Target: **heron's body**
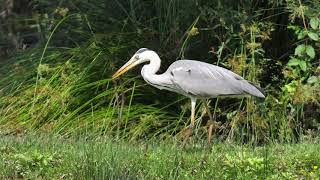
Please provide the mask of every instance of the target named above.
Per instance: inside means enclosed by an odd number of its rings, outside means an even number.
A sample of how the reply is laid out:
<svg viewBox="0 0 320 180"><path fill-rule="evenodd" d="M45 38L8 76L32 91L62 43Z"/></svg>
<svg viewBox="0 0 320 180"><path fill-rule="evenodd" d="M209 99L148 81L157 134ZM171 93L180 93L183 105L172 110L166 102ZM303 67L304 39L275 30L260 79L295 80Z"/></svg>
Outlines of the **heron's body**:
<svg viewBox="0 0 320 180"><path fill-rule="evenodd" d="M194 98L212 98L220 96L228 96L251 95L259 97L264 97L264 96L260 89L251 83L247 81L240 76L228 70L221 67L206 63L198 61L192 60L179 60L170 65L170 66L165 73L158 75L154 71L159 69L154 68L152 72L147 70L149 65L145 65L142 69L141 73L145 81L151 85L156 87L160 89L164 89L182 94L189 97Z"/></svg>
<svg viewBox="0 0 320 180"><path fill-rule="evenodd" d="M191 118L190 133L195 122L195 107L197 98L206 99L221 96L243 96L250 95L262 98L265 97L262 89L229 70L215 65L193 60L180 60L176 61L170 65L166 72L162 74L157 74L161 64L160 58L156 52L145 48L141 48L136 52L134 56L113 75L113 78L116 78L128 70L137 65L146 62L151 62L148 64L144 65L141 71L141 74L145 81L151 85L160 89L164 89L182 94L191 98ZM212 138L210 133L209 135L209 140ZM211 134L212 125L209 129ZM207 108L207 112L210 114L210 111ZM212 116L210 115L210 119L212 120Z"/></svg>

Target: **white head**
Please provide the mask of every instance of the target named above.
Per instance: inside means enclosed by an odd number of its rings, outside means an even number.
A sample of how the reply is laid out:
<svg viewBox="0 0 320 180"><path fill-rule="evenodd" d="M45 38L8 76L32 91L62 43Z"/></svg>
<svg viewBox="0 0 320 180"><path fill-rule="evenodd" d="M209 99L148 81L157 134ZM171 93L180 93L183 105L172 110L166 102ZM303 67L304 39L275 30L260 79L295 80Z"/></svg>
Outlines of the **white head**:
<svg viewBox="0 0 320 180"><path fill-rule="evenodd" d="M153 51L146 48L141 48L133 55L129 61L125 64L117 71L113 74L112 79L114 79L118 77L126 72L130 69L139 64L149 61L151 61L155 56L158 57L158 55Z"/></svg>

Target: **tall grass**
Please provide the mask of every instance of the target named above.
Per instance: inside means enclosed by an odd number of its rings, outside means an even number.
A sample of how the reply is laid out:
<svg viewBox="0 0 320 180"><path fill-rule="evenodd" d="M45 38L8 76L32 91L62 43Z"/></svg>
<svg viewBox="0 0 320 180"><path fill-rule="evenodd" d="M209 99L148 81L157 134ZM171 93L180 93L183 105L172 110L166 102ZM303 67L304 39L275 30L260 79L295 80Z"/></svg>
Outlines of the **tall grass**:
<svg viewBox="0 0 320 180"><path fill-rule="evenodd" d="M197 59L228 68L257 84L261 84L266 87L267 97L264 102L253 98L233 99L214 99L209 103L216 120L221 123L215 130L217 139L253 143L263 143L273 141L290 142L298 140L301 135L306 134L300 124L304 113L303 105L293 105L288 99L288 95L278 92L285 83L281 74L274 78L280 79L278 83L270 83L265 71L266 67L279 62L268 55L269 41L278 42L273 37L280 29L271 17L286 18L281 14L277 14L278 9L282 10L285 4L274 2L255 7L246 4L217 1L207 2L172 0L150 2L138 0L114 1L90 3L81 1L61 1L54 3L44 1L39 4L43 9L38 19L41 37L46 37L46 42L39 42L36 46L16 55L1 63L0 72L0 124L10 133L17 133L25 131L43 131L58 134L86 134L90 133L128 139L145 139L154 138L165 139L178 138L184 128L190 121L190 113L189 100L179 95L164 91L160 91L149 86L137 76L139 70L134 70L119 81L114 81L110 79L112 73L126 61L138 47L146 47L156 50L162 58L161 73L174 61L180 58ZM203 105L199 104L197 108L197 127L195 140L205 137L207 118ZM316 105L314 112L320 107ZM314 124L311 129L317 129ZM287 26L286 22L280 27Z"/></svg>

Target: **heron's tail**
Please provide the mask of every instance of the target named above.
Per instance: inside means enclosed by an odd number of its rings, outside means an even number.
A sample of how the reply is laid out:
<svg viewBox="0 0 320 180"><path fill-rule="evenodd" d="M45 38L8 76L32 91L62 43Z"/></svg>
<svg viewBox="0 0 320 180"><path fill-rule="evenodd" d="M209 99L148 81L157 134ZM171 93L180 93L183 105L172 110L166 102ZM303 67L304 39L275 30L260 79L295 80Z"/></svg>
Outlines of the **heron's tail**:
<svg viewBox="0 0 320 180"><path fill-rule="evenodd" d="M249 81L245 81L244 83L243 81L243 85L242 87L245 92L251 95L262 98L265 98L266 93L265 92L262 88L256 85Z"/></svg>

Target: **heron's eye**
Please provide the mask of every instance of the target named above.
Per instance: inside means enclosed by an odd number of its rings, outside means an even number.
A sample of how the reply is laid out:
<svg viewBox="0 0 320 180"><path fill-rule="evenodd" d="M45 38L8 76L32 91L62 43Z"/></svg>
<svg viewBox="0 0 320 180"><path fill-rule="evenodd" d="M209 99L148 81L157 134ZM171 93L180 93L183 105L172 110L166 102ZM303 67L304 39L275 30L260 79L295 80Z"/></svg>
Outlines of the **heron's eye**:
<svg viewBox="0 0 320 180"><path fill-rule="evenodd" d="M139 59L139 55L136 55L135 58L137 61Z"/></svg>

